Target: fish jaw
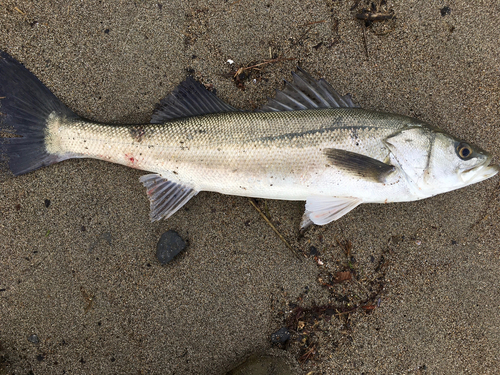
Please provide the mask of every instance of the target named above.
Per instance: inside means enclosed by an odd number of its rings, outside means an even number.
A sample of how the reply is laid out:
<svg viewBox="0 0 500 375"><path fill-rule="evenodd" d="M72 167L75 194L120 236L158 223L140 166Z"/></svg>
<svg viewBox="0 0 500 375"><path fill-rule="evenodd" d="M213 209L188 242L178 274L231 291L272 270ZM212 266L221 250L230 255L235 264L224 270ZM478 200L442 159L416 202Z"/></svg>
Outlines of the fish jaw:
<svg viewBox="0 0 500 375"><path fill-rule="evenodd" d="M481 182L494 176L500 171L500 165L490 165L491 159L492 161L492 156L490 155L483 164L464 172L462 172L460 176L464 184L470 185L476 183Z"/></svg>

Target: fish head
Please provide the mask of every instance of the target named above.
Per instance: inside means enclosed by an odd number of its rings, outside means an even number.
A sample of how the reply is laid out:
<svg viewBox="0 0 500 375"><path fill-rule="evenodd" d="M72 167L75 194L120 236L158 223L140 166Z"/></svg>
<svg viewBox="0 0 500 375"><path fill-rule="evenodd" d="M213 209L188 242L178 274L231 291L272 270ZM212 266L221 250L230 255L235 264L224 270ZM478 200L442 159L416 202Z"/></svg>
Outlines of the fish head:
<svg viewBox="0 0 500 375"><path fill-rule="evenodd" d="M391 151L392 156L406 174L408 181L420 197L427 197L461 188L487 179L497 174L500 169L498 165L490 165L492 155L478 147L447 134L435 128L428 126L422 126L403 130L397 134L387 139L386 143Z"/></svg>
<svg viewBox="0 0 500 375"><path fill-rule="evenodd" d="M489 165L492 159L492 155L479 147L466 142L441 132L436 132L434 142L430 156L429 165L426 171L425 178L426 184L436 186L439 184L448 191L456 189L476 183L480 182L496 175L499 171L499 165Z"/></svg>

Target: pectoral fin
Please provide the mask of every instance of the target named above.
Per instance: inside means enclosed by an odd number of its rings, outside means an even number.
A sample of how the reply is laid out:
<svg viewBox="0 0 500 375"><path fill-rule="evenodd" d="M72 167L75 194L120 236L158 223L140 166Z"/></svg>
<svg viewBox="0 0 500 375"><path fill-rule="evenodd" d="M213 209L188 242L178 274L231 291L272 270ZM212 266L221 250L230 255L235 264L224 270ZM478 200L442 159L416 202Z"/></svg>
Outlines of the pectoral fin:
<svg viewBox="0 0 500 375"><path fill-rule="evenodd" d="M176 212L194 196L199 192L186 186L169 181L158 174L149 174L141 177L140 182L146 187L148 197L150 201L150 217L151 221L156 221L164 218L168 218Z"/></svg>
<svg viewBox="0 0 500 375"><path fill-rule="evenodd" d="M312 196L307 198L304 215L301 224L301 228L304 228L313 223L317 225L324 225L340 218L362 203L361 199L353 197L338 197L316 196Z"/></svg>
<svg viewBox="0 0 500 375"><path fill-rule="evenodd" d="M332 165L349 173L374 182L385 182L387 177L395 170L395 167L364 155L344 150L330 148L323 151Z"/></svg>

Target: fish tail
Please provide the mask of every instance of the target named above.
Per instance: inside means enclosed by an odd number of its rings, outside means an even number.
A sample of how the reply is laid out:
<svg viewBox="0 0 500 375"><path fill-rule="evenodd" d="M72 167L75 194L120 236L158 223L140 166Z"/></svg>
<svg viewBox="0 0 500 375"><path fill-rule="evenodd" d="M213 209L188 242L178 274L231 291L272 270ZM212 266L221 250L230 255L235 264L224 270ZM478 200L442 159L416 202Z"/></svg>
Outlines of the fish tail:
<svg viewBox="0 0 500 375"><path fill-rule="evenodd" d="M79 117L70 110L39 80L21 64L5 52L0 51L0 158L7 162L10 170L16 176L30 172L44 166L50 165L72 157L72 155L51 154L47 151L45 141L47 134L47 121L49 117L74 118Z"/></svg>

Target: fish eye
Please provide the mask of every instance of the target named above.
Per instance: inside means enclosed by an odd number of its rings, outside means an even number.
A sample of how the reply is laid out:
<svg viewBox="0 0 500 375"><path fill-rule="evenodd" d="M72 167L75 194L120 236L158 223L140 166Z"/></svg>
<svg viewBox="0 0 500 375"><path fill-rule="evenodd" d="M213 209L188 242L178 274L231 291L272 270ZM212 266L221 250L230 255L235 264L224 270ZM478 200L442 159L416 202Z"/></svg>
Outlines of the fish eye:
<svg viewBox="0 0 500 375"><path fill-rule="evenodd" d="M466 160L472 156L473 151L471 146L464 142L461 142L457 147L457 153L459 157L463 160Z"/></svg>

